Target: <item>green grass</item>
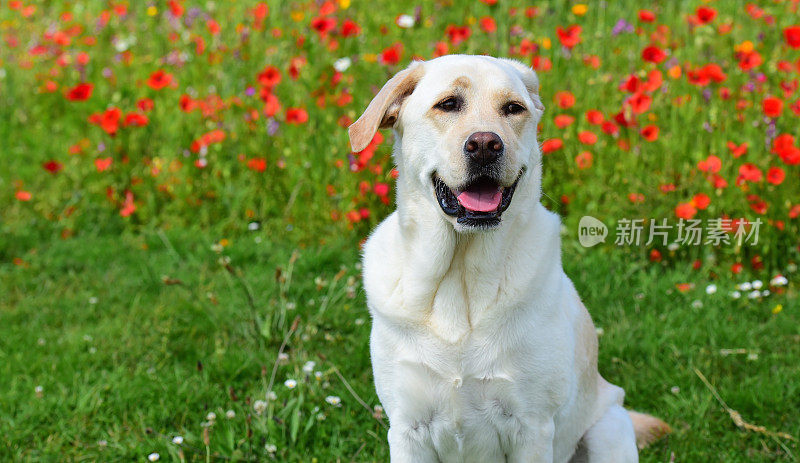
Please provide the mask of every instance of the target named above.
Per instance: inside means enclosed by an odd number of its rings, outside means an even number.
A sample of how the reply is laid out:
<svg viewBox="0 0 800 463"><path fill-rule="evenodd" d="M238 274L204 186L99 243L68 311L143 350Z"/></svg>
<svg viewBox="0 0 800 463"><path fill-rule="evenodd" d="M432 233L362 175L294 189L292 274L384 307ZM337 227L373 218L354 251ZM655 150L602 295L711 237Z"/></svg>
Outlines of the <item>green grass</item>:
<svg viewBox="0 0 800 463"><path fill-rule="evenodd" d="M185 231L134 236L86 235L79 240L46 240L24 256L25 265L0 265L0 460L55 461L143 461L153 451L166 460L205 461L206 457L260 460L270 458L264 444L276 445L276 461L385 461L388 457L384 425L363 408L336 373L336 369L369 408L379 404L373 390L368 353L369 318L358 276L358 250L348 239L310 247L299 240L277 245L265 230L237 236L220 252L211 249L217 241L202 233ZM695 271L632 265L618 253L567 248L564 263L603 334L600 339L600 371L607 379L626 388L628 406L663 417L676 430L669 438L642 452L642 461L647 461L704 461L796 461L797 442L738 429L694 371L702 371L726 402L750 423L800 436L800 383L800 330L796 289L759 300L733 300L726 294L734 283L720 280L718 294L705 295L703 280L685 294L675 290L675 284L697 280ZM287 360L278 363L273 389L278 395L261 415L254 413L255 400L265 400L272 370L285 334ZM306 376L301 367L312 360L322 377ZM205 441L203 424L209 412L217 415ZM744 348L758 358L742 354L722 355L721 349ZM340 396L342 407L327 404L326 396ZM283 385L287 377L299 381L295 390ZM182 447L170 442L175 434L186 438ZM783 312L772 314L775 305L782 304ZM297 316L296 332L289 332Z"/></svg>

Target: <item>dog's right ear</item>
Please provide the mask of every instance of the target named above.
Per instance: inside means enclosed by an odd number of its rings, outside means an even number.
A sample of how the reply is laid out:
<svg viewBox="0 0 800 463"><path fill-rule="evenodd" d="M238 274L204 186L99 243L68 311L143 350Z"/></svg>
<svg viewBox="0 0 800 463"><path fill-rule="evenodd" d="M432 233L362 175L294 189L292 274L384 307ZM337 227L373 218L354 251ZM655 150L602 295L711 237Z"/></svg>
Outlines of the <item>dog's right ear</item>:
<svg viewBox="0 0 800 463"><path fill-rule="evenodd" d="M388 81L373 99L359 119L349 126L348 130L351 146L354 152L360 152L368 146L378 129L393 126L397 120L403 101L412 93L423 74L422 62L414 61L407 68L399 72Z"/></svg>

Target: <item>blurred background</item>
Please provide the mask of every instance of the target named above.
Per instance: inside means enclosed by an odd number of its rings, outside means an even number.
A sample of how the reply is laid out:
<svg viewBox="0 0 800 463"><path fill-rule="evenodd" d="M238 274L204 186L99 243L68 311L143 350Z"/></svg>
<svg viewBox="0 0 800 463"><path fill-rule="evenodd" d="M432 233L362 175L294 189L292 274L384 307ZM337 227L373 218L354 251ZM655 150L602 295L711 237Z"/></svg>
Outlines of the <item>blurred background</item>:
<svg viewBox="0 0 800 463"><path fill-rule="evenodd" d="M601 335L601 373L627 390L629 405L665 418L675 429L673 436L641 454L644 461L797 461L800 334L797 295L798 228L800 223L800 7L797 1L535 2L488 0L466 2L312 1L10 1L0 1L0 419L0 457L12 460L169 460L386 461L386 421L373 390L368 354L369 317L360 283L359 246L372 228L394 208L394 178L390 131L378 133L366 151L351 153L346 130L385 81L411 61L459 52L516 58L538 71L546 112L539 129L544 161L543 204L563 217L564 266L585 299ZM588 214L608 226L608 239L590 248L580 245L579 221ZM641 220L641 241L619 240L627 221ZM668 237L648 240L654 224L669 224ZM685 238L688 223L702 232L699 244Z"/></svg>

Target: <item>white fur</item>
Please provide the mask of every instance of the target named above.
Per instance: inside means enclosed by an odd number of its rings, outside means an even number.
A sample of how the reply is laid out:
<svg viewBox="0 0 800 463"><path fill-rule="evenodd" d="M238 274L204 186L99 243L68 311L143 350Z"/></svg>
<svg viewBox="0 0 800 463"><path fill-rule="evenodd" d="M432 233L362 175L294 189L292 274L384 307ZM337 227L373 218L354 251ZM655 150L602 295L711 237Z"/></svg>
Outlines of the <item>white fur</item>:
<svg viewBox="0 0 800 463"><path fill-rule="evenodd" d="M533 72L518 63L481 56L447 56L413 66L424 66L424 74L401 107L395 126L395 158L399 168L397 210L379 225L364 246L364 282L373 323L370 346L377 393L390 419L389 442L392 462L569 462L580 442L591 462L633 462L638 460L631 421L621 408L624 392L599 377L596 365L596 335L590 317L560 263L560 219L540 205L541 157L535 132L542 110ZM437 203L430 177L434 171L449 185L460 183L466 174L461 149L467 136L476 131L493 131L501 135L505 144L503 179L509 185L523 166L526 170L499 226L484 232L465 228L443 212ZM470 79L469 103L457 120L442 124L432 123L428 111L458 76ZM530 111L524 127L512 128L504 117L495 110L497 93L516 96Z"/></svg>

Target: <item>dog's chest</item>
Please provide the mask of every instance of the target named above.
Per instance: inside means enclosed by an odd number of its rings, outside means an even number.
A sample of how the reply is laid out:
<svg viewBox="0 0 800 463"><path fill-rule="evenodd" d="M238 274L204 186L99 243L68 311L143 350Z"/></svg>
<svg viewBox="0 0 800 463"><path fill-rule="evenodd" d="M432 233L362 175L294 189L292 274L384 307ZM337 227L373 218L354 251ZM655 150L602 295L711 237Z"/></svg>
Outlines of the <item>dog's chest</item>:
<svg viewBox="0 0 800 463"><path fill-rule="evenodd" d="M558 375L535 370L537 352L533 352L524 344L507 349L496 339L467 338L458 345L437 342L429 338L418 344L416 351L402 356L397 364L394 389L397 406L411 430L424 434L440 455L462 455L469 461L500 461L521 435L527 435L547 417L552 416L554 405L560 403L562 394L557 385Z"/></svg>

